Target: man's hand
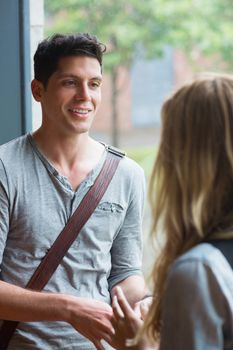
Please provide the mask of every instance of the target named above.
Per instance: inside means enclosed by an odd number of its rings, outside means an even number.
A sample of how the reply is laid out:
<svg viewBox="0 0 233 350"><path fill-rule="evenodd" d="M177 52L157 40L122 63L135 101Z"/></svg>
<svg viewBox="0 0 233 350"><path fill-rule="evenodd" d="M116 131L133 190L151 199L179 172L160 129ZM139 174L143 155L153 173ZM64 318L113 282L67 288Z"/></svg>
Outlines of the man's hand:
<svg viewBox="0 0 233 350"><path fill-rule="evenodd" d="M79 332L88 339L95 345L97 350L105 350L100 341L102 338L111 345L111 339L114 333L114 329L112 325L113 315L112 308L106 303L91 299L71 296L66 294L41 292L32 291L1 281L0 282L0 319L13 320L23 322L32 322L37 321L41 322L48 321L63 321L68 323L74 327Z"/></svg>
<svg viewBox="0 0 233 350"><path fill-rule="evenodd" d="M104 340L112 346L112 338L114 334L114 329L112 325L113 317L113 312L111 307L107 304L103 302L97 301L92 299L82 298L74 298L74 302L70 311L71 318L68 321L75 329L85 337L89 339L95 346L97 350L105 350L100 340Z"/></svg>

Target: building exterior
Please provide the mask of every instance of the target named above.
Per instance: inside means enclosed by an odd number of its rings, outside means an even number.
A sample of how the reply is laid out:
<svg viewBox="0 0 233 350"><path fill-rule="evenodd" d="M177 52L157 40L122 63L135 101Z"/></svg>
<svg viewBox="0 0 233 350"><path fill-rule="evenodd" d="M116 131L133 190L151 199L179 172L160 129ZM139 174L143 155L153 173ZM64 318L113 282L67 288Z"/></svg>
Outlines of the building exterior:
<svg viewBox="0 0 233 350"><path fill-rule="evenodd" d="M32 130L33 126L32 115L32 107L35 104L32 101L30 89L31 75L31 62L30 57L37 43L43 36L43 0L0 0L0 29L2 34L0 38L1 53L0 58L1 81L0 90L0 94L1 114L0 119L1 123L0 134L0 144L8 141L13 138Z"/></svg>

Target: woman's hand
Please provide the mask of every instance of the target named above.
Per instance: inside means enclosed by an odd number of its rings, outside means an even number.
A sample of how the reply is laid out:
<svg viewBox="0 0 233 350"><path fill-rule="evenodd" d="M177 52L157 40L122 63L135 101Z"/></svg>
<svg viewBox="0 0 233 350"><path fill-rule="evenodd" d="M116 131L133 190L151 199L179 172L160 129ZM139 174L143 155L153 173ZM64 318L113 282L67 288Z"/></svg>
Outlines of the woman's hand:
<svg viewBox="0 0 233 350"><path fill-rule="evenodd" d="M143 299L135 304L134 306L134 310L138 316L140 318L144 321L151 305L153 301L153 297L152 296L148 296Z"/></svg>
<svg viewBox="0 0 233 350"><path fill-rule="evenodd" d="M143 324L143 321L136 311L134 311L128 302L121 288L117 287L115 295L113 299L112 307L113 309L114 319L113 323L115 330L115 335L113 340L114 346L117 350L149 350L153 349L149 344L146 338L142 338L137 342L134 337L137 335Z"/></svg>

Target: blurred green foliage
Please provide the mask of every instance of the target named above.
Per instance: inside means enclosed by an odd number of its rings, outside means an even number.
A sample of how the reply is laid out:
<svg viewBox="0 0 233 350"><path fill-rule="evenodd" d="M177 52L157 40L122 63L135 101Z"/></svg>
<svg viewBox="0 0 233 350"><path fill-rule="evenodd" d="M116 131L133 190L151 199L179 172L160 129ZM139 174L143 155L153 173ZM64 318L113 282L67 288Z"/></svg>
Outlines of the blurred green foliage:
<svg viewBox="0 0 233 350"><path fill-rule="evenodd" d="M90 32L94 34L108 46L108 52L105 58L105 67L111 70L113 66L119 65L130 66L135 56L142 53L148 57L153 57L162 54L164 45L171 45L178 48L182 48L194 58L197 53L208 54L216 54L233 66L233 5L232 0L148 0L144 1L135 0L44 0L46 17L46 35L55 32Z"/></svg>
<svg viewBox="0 0 233 350"><path fill-rule="evenodd" d="M168 26L163 14L158 9L162 0L148 0L144 2L137 0L103 0L45 0L46 22L46 33L50 34L54 32L89 32L96 35L101 41L107 44L108 49L105 58L105 67L109 70L118 65L130 66L136 54L141 52L140 48L143 43L143 49L147 56L156 56L161 54L168 31Z"/></svg>
<svg viewBox="0 0 233 350"><path fill-rule="evenodd" d="M136 147L127 149L126 152L128 157L133 159L134 160L144 169L145 175L147 179L148 180L151 174L154 163L156 157L157 147L153 146L149 146L151 147Z"/></svg>
<svg viewBox="0 0 233 350"><path fill-rule="evenodd" d="M119 95L118 79L119 67L123 66L130 68L133 61L138 58L154 58L162 55L166 45L182 49L189 58L194 67L194 71L200 71L204 69L197 58L206 55L211 55L212 71L222 70L231 72L233 67L233 0L149 0L143 1L137 0L44 0L45 8L45 33L49 35L55 32L69 33L76 32L89 32L96 35L98 39L107 45L107 51L104 58L104 67L109 73L112 79L111 99L112 103L113 139L112 143L117 146L119 119L117 115L117 102Z"/></svg>

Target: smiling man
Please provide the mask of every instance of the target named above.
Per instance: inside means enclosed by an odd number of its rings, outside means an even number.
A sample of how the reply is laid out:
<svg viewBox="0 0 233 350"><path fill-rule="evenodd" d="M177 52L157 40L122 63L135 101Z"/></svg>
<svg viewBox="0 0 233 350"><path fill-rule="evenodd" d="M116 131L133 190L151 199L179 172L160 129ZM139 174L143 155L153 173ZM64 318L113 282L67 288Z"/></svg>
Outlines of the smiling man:
<svg viewBox="0 0 233 350"><path fill-rule="evenodd" d="M58 349L108 349L109 345L102 346L102 339L111 344L113 336L111 299L117 286L121 286L131 305L137 307L145 293L145 286L141 271L141 225L145 188L143 171L136 163L126 157L122 158L111 182L96 209L85 225L42 292L36 292L23 288L86 194L93 185L103 166L107 153L107 147L89 136L89 131L101 101L102 65L102 57L105 47L93 36L83 33L76 35L55 35L40 43L34 57L35 79L31 83L33 97L41 104L42 122L40 128L33 133L22 136L0 147L0 319L20 321L8 345L8 350L25 349L53 350ZM0 339L5 338L3 330Z"/></svg>

